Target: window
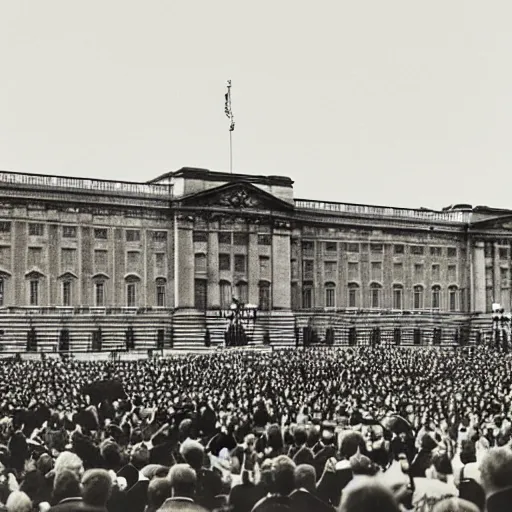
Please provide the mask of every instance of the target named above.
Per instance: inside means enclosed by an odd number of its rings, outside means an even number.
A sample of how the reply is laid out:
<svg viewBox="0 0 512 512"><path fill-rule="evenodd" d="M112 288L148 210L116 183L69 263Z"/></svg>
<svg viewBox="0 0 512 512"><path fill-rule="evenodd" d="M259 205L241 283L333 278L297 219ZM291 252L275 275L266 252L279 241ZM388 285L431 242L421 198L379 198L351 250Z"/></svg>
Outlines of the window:
<svg viewBox="0 0 512 512"><path fill-rule="evenodd" d="M499 250L499 259L502 260L508 260L509 258L508 251L509 253L508 248L504 247L500 247Z"/></svg>
<svg viewBox="0 0 512 512"><path fill-rule="evenodd" d="M40 223L29 223L29 235L32 236L43 236L44 234L44 224Z"/></svg>
<svg viewBox="0 0 512 512"><path fill-rule="evenodd" d="M494 253L494 248L492 243L486 242L484 248L484 254L485 258L492 258Z"/></svg>
<svg viewBox="0 0 512 512"><path fill-rule="evenodd" d="M0 244L0 261L3 267L7 269L11 268L11 246L1 246Z"/></svg>
<svg viewBox="0 0 512 512"><path fill-rule="evenodd" d="M348 243L347 246L347 252L356 253L358 253L360 249L359 244L360 243Z"/></svg>
<svg viewBox="0 0 512 512"><path fill-rule="evenodd" d="M219 244L231 245L231 241L232 239L231 234L232 236L231 232L219 232L218 235Z"/></svg>
<svg viewBox="0 0 512 512"><path fill-rule="evenodd" d="M64 281L62 284L62 300L63 306L71 306L71 289L72 285L71 281Z"/></svg>
<svg viewBox="0 0 512 512"><path fill-rule="evenodd" d="M37 279L33 279L29 281L30 290L29 288L30 293L29 302L31 306L37 306L39 303L39 282Z"/></svg>
<svg viewBox="0 0 512 512"><path fill-rule="evenodd" d="M304 252L311 253L314 251L314 242L310 241L302 241L302 245L301 243L303 253Z"/></svg>
<svg viewBox="0 0 512 512"><path fill-rule="evenodd" d="M501 268L500 271L501 288L509 288L509 269L507 268Z"/></svg>
<svg viewBox="0 0 512 512"><path fill-rule="evenodd" d="M382 281L382 263L380 262L371 262L371 279L375 281Z"/></svg>
<svg viewBox="0 0 512 512"><path fill-rule="evenodd" d="M448 265L447 270L447 277L449 282L453 282L457 281L457 269L456 265Z"/></svg>
<svg viewBox="0 0 512 512"><path fill-rule="evenodd" d="M457 255L457 248L453 247L448 247L447 252L447 257L456 257Z"/></svg>
<svg viewBox="0 0 512 512"><path fill-rule="evenodd" d="M370 287L371 308L380 308L382 287L378 284L376 283L372 283Z"/></svg>
<svg viewBox="0 0 512 512"><path fill-rule="evenodd" d="M329 275L333 276L336 274L337 270L337 262L335 261L325 261L324 264L324 271L326 275Z"/></svg>
<svg viewBox="0 0 512 512"><path fill-rule="evenodd" d="M246 282L242 281L241 281L237 283L236 288L236 294L237 298L240 302L244 304L248 302L248 286Z"/></svg>
<svg viewBox="0 0 512 512"><path fill-rule="evenodd" d="M234 271L238 273L245 273L246 271L246 259L245 255L236 254L234 257Z"/></svg>
<svg viewBox="0 0 512 512"><path fill-rule="evenodd" d="M383 244L377 243L371 243L370 245L370 249L371 253L383 253Z"/></svg>
<svg viewBox="0 0 512 512"><path fill-rule="evenodd" d="M439 257L442 256L442 247L430 247L430 255Z"/></svg>
<svg viewBox="0 0 512 512"><path fill-rule="evenodd" d="M403 281L403 263L399 262L393 264L393 279L397 281Z"/></svg>
<svg viewBox="0 0 512 512"><path fill-rule="evenodd" d="M359 286L355 283L350 283L348 286L348 307L353 308L359 307Z"/></svg>
<svg viewBox="0 0 512 512"><path fill-rule="evenodd" d="M98 228L94 229L94 237L95 239L106 240L108 237L108 230L105 228Z"/></svg>
<svg viewBox="0 0 512 512"><path fill-rule="evenodd" d="M337 252L337 243L335 242L325 242L324 246L326 252L335 253Z"/></svg>
<svg viewBox="0 0 512 512"><path fill-rule="evenodd" d="M314 270L314 260L304 260L303 263L303 274L309 277L312 277Z"/></svg>
<svg viewBox="0 0 512 512"><path fill-rule="evenodd" d="M439 309L440 307L441 290L440 286L434 286L432 289L432 308L435 309Z"/></svg>
<svg viewBox="0 0 512 512"><path fill-rule="evenodd" d="M299 277L299 271L298 262L296 259L292 259L291 262L291 276L292 280L294 279L298 279Z"/></svg>
<svg viewBox="0 0 512 512"><path fill-rule="evenodd" d="M267 281L263 281L259 283L259 306L260 310L265 311L270 311L270 283L266 282Z"/></svg>
<svg viewBox="0 0 512 512"><path fill-rule="evenodd" d="M246 233L234 233L233 236L233 244L237 246L244 246L248 244L248 234Z"/></svg>
<svg viewBox="0 0 512 512"><path fill-rule="evenodd" d="M398 245L394 245L394 254L396 255L400 255L404 254L404 245L400 244Z"/></svg>
<svg viewBox="0 0 512 512"><path fill-rule="evenodd" d="M438 264L433 264L432 267L432 280L435 281L440 281L440 265Z"/></svg>
<svg viewBox="0 0 512 512"><path fill-rule="evenodd" d="M227 309L230 307L232 300L232 295L231 284L227 281L220 281L220 305L222 309Z"/></svg>
<svg viewBox="0 0 512 512"><path fill-rule="evenodd" d="M204 231L194 231L193 234L193 241L196 242L207 242L208 240L208 233Z"/></svg>
<svg viewBox="0 0 512 512"><path fill-rule="evenodd" d="M126 301L127 307L136 307L136 283L134 282L130 282L132 283L127 283L126 288Z"/></svg>
<svg viewBox="0 0 512 512"><path fill-rule="evenodd" d="M413 294L413 309L423 309L423 298L424 294L423 291L423 287L419 285L415 286L414 285Z"/></svg>
<svg viewBox="0 0 512 512"><path fill-rule="evenodd" d="M410 249L411 250L411 254L416 255L423 255L424 253L424 247L422 246L413 245Z"/></svg>
<svg viewBox="0 0 512 512"><path fill-rule="evenodd" d="M96 282L95 285L95 305L98 307L104 307L105 305L105 286L104 282Z"/></svg>
<svg viewBox="0 0 512 512"><path fill-rule="evenodd" d="M452 313L453 312L457 311L457 304L458 290L456 286L450 286L448 290L449 294L449 309Z"/></svg>
<svg viewBox="0 0 512 512"><path fill-rule="evenodd" d="M0 233L10 233L11 229L11 224L10 222L2 221L0 223Z"/></svg>
<svg viewBox="0 0 512 512"><path fill-rule="evenodd" d="M357 262L348 262L348 280L353 281L358 281L359 279L359 263Z"/></svg>
<svg viewBox="0 0 512 512"><path fill-rule="evenodd" d="M219 254L219 270L222 271L230 271L231 269L231 259L230 254Z"/></svg>
<svg viewBox="0 0 512 512"><path fill-rule="evenodd" d="M259 256L259 261L260 275L267 275L270 271L270 258L267 256Z"/></svg>
<svg viewBox="0 0 512 512"><path fill-rule="evenodd" d="M205 254L201 253L197 253L194 258L195 260L195 272L198 272L203 273L207 271L207 258Z"/></svg>
<svg viewBox="0 0 512 512"><path fill-rule="evenodd" d="M403 309L403 287L400 285L395 284L393 287L393 308L399 310Z"/></svg>
<svg viewBox="0 0 512 512"><path fill-rule="evenodd" d="M269 246L271 245L271 235L267 234L259 234L258 237L258 245L262 245Z"/></svg>
<svg viewBox="0 0 512 512"><path fill-rule="evenodd" d="M139 242L141 238L140 234L140 230L137 230L129 229L127 230L126 231L126 241L129 242Z"/></svg>
<svg viewBox="0 0 512 512"><path fill-rule="evenodd" d="M159 278L156 282L156 303L157 307L165 307L166 303L166 285L164 280Z"/></svg>
<svg viewBox="0 0 512 512"><path fill-rule="evenodd" d="M167 231L153 231L153 240L157 242L163 242L167 241L167 237L168 235Z"/></svg>
<svg viewBox="0 0 512 512"><path fill-rule="evenodd" d="M330 308L334 308L335 306L335 284L333 283L326 283L325 288L325 307Z"/></svg>
<svg viewBox="0 0 512 512"><path fill-rule="evenodd" d="M63 226L62 230L62 234L63 238L76 238L77 234L77 230L76 226Z"/></svg>
<svg viewBox="0 0 512 512"><path fill-rule="evenodd" d="M2 307L4 306L4 302L5 284L5 280L2 278L0 278L0 307Z"/></svg>
<svg viewBox="0 0 512 512"><path fill-rule="evenodd" d="M422 264L415 264L414 267L414 281L418 282L422 282L424 279L424 265Z"/></svg>
<svg viewBox="0 0 512 512"><path fill-rule="evenodd" d="M311 282L305 282L304 284L303 282L302 299L302 307L305 309L311 309L313 306L313 286Z"/></svg>

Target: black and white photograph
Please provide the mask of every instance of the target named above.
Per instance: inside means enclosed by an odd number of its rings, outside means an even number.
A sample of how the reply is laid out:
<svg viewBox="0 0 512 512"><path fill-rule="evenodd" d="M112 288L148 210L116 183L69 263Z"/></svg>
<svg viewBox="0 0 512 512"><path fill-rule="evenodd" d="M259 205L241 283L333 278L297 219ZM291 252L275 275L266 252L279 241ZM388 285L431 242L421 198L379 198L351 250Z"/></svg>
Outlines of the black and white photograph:
<svg viewBox="0 0 512 512"><path fill-rule="evenodd" d="M512 131L512 2L503 0L362 0L262 0L253 3L242 0L0 0L0 512L512 512L512 163L510 135Z"/></svg>

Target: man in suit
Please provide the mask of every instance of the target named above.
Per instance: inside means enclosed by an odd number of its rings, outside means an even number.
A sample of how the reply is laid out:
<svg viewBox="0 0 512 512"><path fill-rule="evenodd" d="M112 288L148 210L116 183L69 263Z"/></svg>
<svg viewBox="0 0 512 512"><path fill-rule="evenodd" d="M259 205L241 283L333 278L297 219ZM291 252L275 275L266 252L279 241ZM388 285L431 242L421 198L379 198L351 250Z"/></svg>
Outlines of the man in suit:
<svg viewBox="0 0 512 512"><path fill-rule="evenodd" d="M316 491L316 474L315 469L312 465L302 464L297 467L295 471L295 484L296 488L290 495L293 510L297 512L309 512L311 509L319 512L334 512L335 508L327 504L322 501L315 495Z"/></svg>
<svg viewBox="0 0 512 512"><path fill-rule="evenodd" d="M480 469L482 485L486 495L486 510L489 512L507 512L512 511L512 449L508 446L490 449L484 457L481 464Z"/></svg>
<svg viewBox="0 0 512 512"><path fill-rule="evenodd" d="M172 512L177 511L200 512L206 512L206 509L197 504L194 500L197 482L197 476L195 471L187 464L177 464L170 469L169 478L172 490L172 497L167 499L158 510L158 512Z"/></svg>

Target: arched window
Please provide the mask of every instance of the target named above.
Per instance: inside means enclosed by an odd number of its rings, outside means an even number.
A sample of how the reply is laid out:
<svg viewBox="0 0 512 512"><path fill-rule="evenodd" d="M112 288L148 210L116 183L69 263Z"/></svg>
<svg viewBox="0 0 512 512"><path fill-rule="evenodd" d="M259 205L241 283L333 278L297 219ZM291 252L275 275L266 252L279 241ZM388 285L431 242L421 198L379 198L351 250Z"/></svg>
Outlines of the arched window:
<svg viewBox="0 0 512 512"><path fill-rule="evenodd" d="M376 309L377 309L381 307L381 303L382 287L380 284L376 283L372 283L370 286L370 292L371 308Z"/></svg>
<svg viewBox="0 0 512 512"><path fill-rule="evenodd" d="M131 274L125 277L126 285L126 306L132 308L137 307L138 299L138 289L140 281L140 278L134 274Z"/></svg>
<svg viewBox="0 0 512 512"><path fill-rule="evenodd" d="M156 303L157 307L165 307L166 305L166 279L164 278L160 278L156 279Z"/></svg>
<svg viewBox="0 0 512 512"><path fill-rule="evenodd" d="M441 287L438 285L436 285L432 287L432 300L431 305L432 303L432 309L440 309L441 305Z"/></svg>
<svg viewBox="0 0 512 512"><path fill-rule="evenodd" d="M453 312L458 310L458 290L457 286L454 285L449 287L448 291L449 297L449 311Z"/></svg>
<svg viewBox="0 0 512 512"><path fill-rule="evenodd" d="M334 308L336 303L335 297L336 293L336 287L335 283L331 282L327 282L325 285L325 307L330 308Z"/></svg>
<svg viewBox="0 0 512 512"><path fill-rule="evenodd" d="M107 291L107 282L109 278L106 274L100 273L93 276L94 296L94 302L96 307L105 307L106 303Z"/></svg>
<svg viewBox="0 0 512 512"><path fill-rule="evenodd" d="M356 283L349 283L348 286L348 307L351 308L357 308L359 307L360 299L359 301L360 290L359 285Z"/></svg>
<svg viewBox="0 0 512 512"><path fill-rule="evenodd" d="M195 272L198 273L205 273L207 270L207 259L205 254L203 253L198 253L196 254L195 255Z"/></svg>
<svg viewBox="0 0 512 512"><path fill-rule="evenodd" d="M74 283L78 277L74 273L70 272L66 272L60 276L59 279L61 283L61 302L63 306L68 307L73 306L74 287Z"/></svg>
<svg viewBox="0 0 512 512"><path fill-rule="evenodd" d="M41 290L43 278L44 276L40 272L32 271L28 273L27 272L26 276L28 284L28 301L30 306L39 306L41 298Z"/></svg>
<svg viewBox="0 0 512 512"><path fill-rule="evenodd" d="M419 285L415 285L413 289L413 309L423 309L424 305L424 291L423 286Z"/></svg>
<svg viewBox="0 0 512 512"><path fill-rule="evenodd" d="M219 282L220 288L220 305L222 309L227 309L230 307L232 300L232 294L231 283L224 280Z"/></svg>
<svg viewBox="0 0 512 512"><path fill-rule="evenodd" d="M302 308L307 309L311 309L313 306L313 283L310 281L305 281L304 283L303 281L302 294Z"/></svg>
<svg viewBox="0 0 512 512"><path fill-rule="evenodd" d="M403 286L400 284L394 284L393 287L393 309L395 309L399 310L403 309Z"/></svg>
<svg viewBox="0 0 512 512"><path fill-rule="evenodd" d="M236 297L240 302L244 304L248 302L248 287L247 282L243 281L239 281L236 286Z"/></svg>
<svg viewBox="0 0 512 512"><path fill-rule="evenodd" d="M270 311L270 283L267 281L259 281L259 309L263 311Z"/></svg>

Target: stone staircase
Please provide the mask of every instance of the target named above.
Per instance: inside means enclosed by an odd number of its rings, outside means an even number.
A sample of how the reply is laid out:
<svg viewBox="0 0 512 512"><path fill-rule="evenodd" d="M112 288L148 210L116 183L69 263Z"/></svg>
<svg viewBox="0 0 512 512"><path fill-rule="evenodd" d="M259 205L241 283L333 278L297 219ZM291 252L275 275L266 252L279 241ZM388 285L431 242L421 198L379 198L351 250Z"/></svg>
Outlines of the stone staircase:
<svg viewBox="0 0 512 512"><path fill-rule="evenodd" d="M174 313L173 320L173 341L172 348L176 350L194 350L200 347L204 347L204 343L206 328L206 320L204 312L194 310L179 310Z"/></svg>

